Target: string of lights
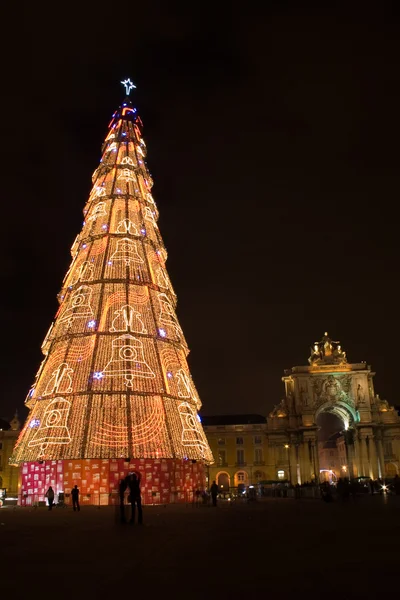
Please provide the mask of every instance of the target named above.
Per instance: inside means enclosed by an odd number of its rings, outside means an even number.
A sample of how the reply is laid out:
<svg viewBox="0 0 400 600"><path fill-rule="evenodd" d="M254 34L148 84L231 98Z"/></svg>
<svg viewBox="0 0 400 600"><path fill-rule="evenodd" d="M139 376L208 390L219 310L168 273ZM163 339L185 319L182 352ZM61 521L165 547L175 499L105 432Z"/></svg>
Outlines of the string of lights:
<svg viewBox="0 0 400 600"><path fill-rule="evenodd" d="M60 305L42 346L45 357L26 400L30 413L14 450L13 463L81 459L190 459L211 463L213 459L198 414L201 404L187 364L188 347L175 311L177 300L166 269L167 254L157 223L159 214L151 191L153 182L146 165L146 146L142 137L140 117L127 97L122 106L113 114L102 150L102 159L92 178L93 186L84 210L82 229L71 247L72 260L58 296ZM123 85L134 85L127 79Z"/></svg>

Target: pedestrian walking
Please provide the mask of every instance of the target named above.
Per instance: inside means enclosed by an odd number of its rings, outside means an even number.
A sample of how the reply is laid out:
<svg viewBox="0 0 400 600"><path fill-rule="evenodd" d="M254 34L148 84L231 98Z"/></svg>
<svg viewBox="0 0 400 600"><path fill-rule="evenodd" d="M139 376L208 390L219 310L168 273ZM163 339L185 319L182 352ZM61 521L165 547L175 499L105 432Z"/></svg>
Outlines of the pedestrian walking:
<svg viewBox="0 0 400 600"><path fill-rule="evenodd" d="M73 505L73 510L76 511L80 511L79 496L79 489L77 485L75 485L71 492L72 499Z"/></svg>
<svg viewBox="0 0 400 600"><path fill-rule="evenodd" d="M138 523L140 526L143 522L143 516L141 500L140 485L140 474L133 473L128 476L129 500L131 504L131 516L130 523L133 525L135 522L135 510L137 505L138 511Z"/></svg>
<svg viewBox="0 0 400 600"><path fill-rule="evenodd" d="M45 495L45 496L48 500L48 506L50 507L47 509L51 511L54 503L54 496L55 496L53 488L50 485L49 487Z"/></svg>
<svg viewBox="0 0 400 600"><path fill-rule="evenodd" d="M200 489L197 488L194 494L196 508L197 507L200 505L201 501L201 493Z"/></svg>
<svg viewBox="0 0 400 600"><path fill-rule="evenodd" d="M216 483L216 481L214 480L211 486L210 491L212 499L212 503L215 508L217 505L218 486Z"/></svg>

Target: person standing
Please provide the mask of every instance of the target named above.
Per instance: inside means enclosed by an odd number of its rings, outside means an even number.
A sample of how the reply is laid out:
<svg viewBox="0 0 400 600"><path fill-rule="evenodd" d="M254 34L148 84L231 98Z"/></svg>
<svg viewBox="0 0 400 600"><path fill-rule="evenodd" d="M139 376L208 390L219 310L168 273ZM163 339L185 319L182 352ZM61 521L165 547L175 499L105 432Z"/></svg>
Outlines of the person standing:
<svg viewBox="0 0 400 600"><path fill-rule="evenodd" d="M143 522L143 518L141 501L140 484L140 476L135 473L131 473L128 478L129 496L129 500L131 504L131 516L130 523L134 525L135 519L135 509L137 505L138 511L138 523L140 526Z"/></svg>
<svg viewBox="0 0 400 600"><path fill-rule="evenodd" d="M211 486L210 491L212 499L212 503L215 508L217 505L218 486L216 483L216 481L214 480Z"/></svg>
<svg viewBox="0 0 400 600"><path fill-rule="evenodd" d="M76 511L80 511L79 496L79 489L77 485L75 485L71 492L72 499L73 505L73 510Z"/></svg>
<svg viewBox="0 0 400 600"><path fill-rule="evenodd" d="M373 480L371 478L369 481L370 491L371 495L374 495L375 489L375 484Z"/></svg>
<svg viewBox="0 0 400 600"><path fill-rule="evenodd" d="M54 503L54 491L52 487L50 485L49 487L45 495L45 496L48 500L48 506L50 507L47 509L51 511Z"/></svg>

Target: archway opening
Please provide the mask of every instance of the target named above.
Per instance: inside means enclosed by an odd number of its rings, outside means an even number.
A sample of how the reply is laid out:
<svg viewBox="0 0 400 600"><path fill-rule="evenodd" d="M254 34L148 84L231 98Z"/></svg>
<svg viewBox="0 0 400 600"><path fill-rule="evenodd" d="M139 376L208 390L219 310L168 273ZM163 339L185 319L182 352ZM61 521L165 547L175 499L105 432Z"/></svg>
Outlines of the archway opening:
<svg viewBox="0 0 400 600"><path fill-rule="evenodd" d="M230 487L230 478L228 473L226 472L221 472L217 474L217 484L220 490L224 492L228 492Z"/></svg>
<svg viewBox="0 0 400 600"><path fill-rule="evenodd" d="M316 422L318 426L318 447L319 469L319 478L321 482L326 481L334 483L341 477L349 477L351 468L349 464L346 442L346 434L352 423L352 415L344 408L340 406L330 406L321 411L316 417Z"/></svg>
<svg viewBox="0 0 400 600"><path fill-rule="evenodd" d="M249 483L248 473L244 470L240 470L235 473L234 480L234 485L238 490L238 492L245 490L246 487Z"/></svg>

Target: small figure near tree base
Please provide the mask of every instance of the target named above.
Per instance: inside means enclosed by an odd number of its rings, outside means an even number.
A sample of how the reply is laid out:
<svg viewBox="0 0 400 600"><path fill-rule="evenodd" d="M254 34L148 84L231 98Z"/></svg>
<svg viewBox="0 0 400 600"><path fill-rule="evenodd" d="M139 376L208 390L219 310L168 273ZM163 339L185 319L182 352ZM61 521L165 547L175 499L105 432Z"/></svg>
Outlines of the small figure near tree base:
<svg viewBox="0 0 400 600"><path fill-rule="evenodd" d="M212 503L215 508L217 505L218 487L215 480L214 480L211 486L210 491L212 499Z"/></svg>

